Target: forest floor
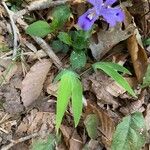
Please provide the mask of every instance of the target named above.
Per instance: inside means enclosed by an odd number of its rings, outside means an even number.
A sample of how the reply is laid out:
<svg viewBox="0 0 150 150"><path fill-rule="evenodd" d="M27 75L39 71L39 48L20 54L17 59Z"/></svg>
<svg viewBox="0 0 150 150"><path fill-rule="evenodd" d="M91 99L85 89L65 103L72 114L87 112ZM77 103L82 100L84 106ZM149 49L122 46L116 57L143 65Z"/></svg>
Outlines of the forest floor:
<svg viewBox="0 0 150 150"><path fill-rule="evenodd" d="M55 149L60 150L78 150L82 149L89 150L110 150L111 148L114 133L118 124L126 117L130 117L132 125L132 117L137 117L137 113L141 113L144 119L144 124L147 130L141 128L139 132L145 139L145 144L138 146L144 150L150 150L150 137L149 133L150 129L150 71L149 61L150 51L150 4L149 0L121 0L113 5L120 5L126 16L124 22L118 24L112 28L100 17L95 23L95 27L89 40L89 46L86 50L86 62L83 68L76 71L80 76L81 82L83 86L84 106L80 121L76 129L74 126L72 109L70 102L68 108L65 113L60 129L60 136L56 135L55 128L57 93L59 82L52 82L56 76L62 69L70 67L70 55L72 51L71 47L59 41L58 34L61 32L77 31L77 20L91 5L85 1L81 0L9 0L1 0L0 3L0 92L0 149L3 150L51 150ZM69 6L72 14L62 27L56 31L47 35L42 38L28 35L26 31L27 27L35 21L44 20L50 24L54 21L52 14L55 9L63 4ZM137 96L136 98L128 94L124 88L123 88L103 72L99 71L94 72L90 68L92 64L99 61L105 61L114 62L127 68L133 75L123 74L124 79L126 79L134 91ZM133 141L134 137L132 133L130 142L139 145L135 142L141 141L141 137L137 135L137 141ZM123 150L139 150L131 146ZM80 66L83 59L73 62ZM125 137L122 134L122 142ZM136 126L130 127L135 130ZM122 150L121 147L115 150ZM127 125L124 132L128 129ZM77 46L81 43L75 43ZM139 124L142 124L138 118ZM146 138L144 134L145 130L146 132ZM40 32L42 32L42 24ZM136 118L133 121L135 123Z"/></svg>

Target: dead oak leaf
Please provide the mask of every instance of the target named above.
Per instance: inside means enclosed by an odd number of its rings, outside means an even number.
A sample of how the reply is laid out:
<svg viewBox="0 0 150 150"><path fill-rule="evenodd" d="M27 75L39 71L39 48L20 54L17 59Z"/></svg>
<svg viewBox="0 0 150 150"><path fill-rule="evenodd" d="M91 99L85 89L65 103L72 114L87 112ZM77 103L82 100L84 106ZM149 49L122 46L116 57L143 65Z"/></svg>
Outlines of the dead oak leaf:
<svg viewBox="0 0 150 150"><path fill-rule="evenodd" d="M49 60L45 59L41 60L43 61L39 61L31 67L30 71L28 72L26 76L22 82L22 87L21 94L22 100L24 104L25 107L29 106L30 104L38 98L42 90L44 82L46 78L48 72L52 64Z"/></svg>

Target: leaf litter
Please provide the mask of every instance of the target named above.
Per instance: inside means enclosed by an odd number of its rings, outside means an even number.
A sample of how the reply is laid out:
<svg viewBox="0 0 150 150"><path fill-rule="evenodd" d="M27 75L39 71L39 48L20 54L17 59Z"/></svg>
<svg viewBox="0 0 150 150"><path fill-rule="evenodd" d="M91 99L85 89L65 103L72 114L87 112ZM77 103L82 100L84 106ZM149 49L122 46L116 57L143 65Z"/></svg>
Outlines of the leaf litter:
<svg viewBox="0 0 150 150"><path fill-rule="evenodd" d="M148 59L150 55L149 50L149 45L143 45L143 41L149 38L149 18L149 1L137 0L130 1L126 0L121 1L121 6L125 13L126 17L123 23L118 23L114 28L110 28L106 22L101 18L95 22L96 25L92 33L92 36L89 41L89 45L84 54L87 58L81 58L85 62L82 69L76 70L80 75L83 87L84 99L84 106L80 121L76 129L74 126L72 106L69 102L68 108L65 112L65 116L60 127L60 136L56 135L55 128L56 123L55 118L57 93L59 86L59 82L53 82L54 78L62 68L70 67L70 53L72 47L63 42L63 48L67 48L69 52L64 52L63 49L55 54L53 51L55 49L51 43L56 40L59 40L59 32L66 32L72 35L74 30L78 29L76 24L77 18L85 12L89 6L86 2L79 0L74 1L72 0L55 1L43 0L27 0L23 1L9 0L6 3L12 14L15 26L13 29L9 20L11 16L7 14L6 8L0 3L0 88L0 149L4 150L11 149L24 149L26 150L39 148L39 150L48 148L62 150L78 150L82 149L89 150L105 149L110 150L124 149L128 150L132 149L139 150L146 142L145 149L149 146L150 141L145 139L145 132L147 132L147 139L149 139L150 124L149 87L149 65ZM125 90L109 77L101 71L92 72L89 67L98 60L113 62L124 65L133 75L122 74L134 90L138 98L135 98L128 94ZM47 21L46 26L53 23L52 30L58 30L50 34L45 34L43 39L36 37L32 39L24 32L27 25L40 20ZM63 18L53 20L53 9L62 4L69 6L72 14L67 14L62 23L58 22ZM14 28L17 35L17 56L14 60L13 56ZM123 139L119 138L122 132L134 137L128 143L124 143L124 139L128 140L131 138L127 136ZM120 145L116 149L116 144L119 140L127 146ZM123 128L125 123L128 129L129 134ZM133 134L137 134L137 139L141 142L137 142ZM74 65L75 66L81 63L76 61ZM61 23L65 26L59 27ZM58 15L56 11L55 18ZM42 35L44 33L37 31Z"/></svg>

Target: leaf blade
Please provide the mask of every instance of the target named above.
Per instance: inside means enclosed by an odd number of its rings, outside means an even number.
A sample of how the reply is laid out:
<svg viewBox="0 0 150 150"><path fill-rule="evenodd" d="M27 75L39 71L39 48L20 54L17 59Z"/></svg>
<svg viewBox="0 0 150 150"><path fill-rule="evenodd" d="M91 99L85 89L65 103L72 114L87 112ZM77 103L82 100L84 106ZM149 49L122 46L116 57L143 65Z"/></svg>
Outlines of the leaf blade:
<svg viewBox="0 0 150 150"><path fill-rule="evenodd" d="M106 65L104 65L100 63L98 65L97 63L93 65L93 68L96 69L101 69L102 70L113 79L121 86L130 94L135 97L136 97L135 93L134 92L127 81L116 71L112 68Z"/></svg>
<svg viewBox="0 0 150 150"><path fill-rule="evenodd" d="M49 34L50 32L50 28L49 24L45 21L40 20L38 21L37 21L28 26L27 30L26 28L26 33L30 35L31 36L35 36L42 37L42 38Z"/></svg>
<svg viewBox="0 0 150 150"><path fill-rule="evenodd" d="M114 134L113 139L112 146L112 150L139 150L144 145L146 136L145 134L146 132L144 120L142 113L138 112L135 113L123 118L123 121L119 124L118 125Z"/></svg>
<svg viewBox="0 0 150 150"><path fill-rule="evenodd" d="M81 83L79 80L80 79L74 78L72 81L72 98L71 96L72 104L72 109L74 118L75 126L75 128L78 124L82 113L83 102L82 104L82 91L83 91Z"/></svg>
<svg viewBox="0 0 150 150"><path fill-rule="evenodd" d="M69 74L64 74L61 78L60 84L59 86L57 99L56 114L56 130L58 133L58 130L61 124L62 120L62 119L67 108L67 106L69 102L69 100L71 96L71 80L70 76L67 75Z"/></svg>

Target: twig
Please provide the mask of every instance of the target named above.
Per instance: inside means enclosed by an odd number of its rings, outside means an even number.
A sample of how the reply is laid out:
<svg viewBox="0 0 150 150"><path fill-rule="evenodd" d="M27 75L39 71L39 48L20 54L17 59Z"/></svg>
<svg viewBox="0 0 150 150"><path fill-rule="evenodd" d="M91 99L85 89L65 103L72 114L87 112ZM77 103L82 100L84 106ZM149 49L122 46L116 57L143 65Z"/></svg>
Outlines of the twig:
<svg viewBox="0 0 150 150"><path fill-rule="evenodd" d="M16 19L21 17L26 14L30 12L30 11L41 10L48 8L52 6L53 7L63 4L64 4L69 1L71 0L59 0L55 1L49 0L43 0L41 1L35 1L33 2L28 6L24 9L20 11L18 11L14 16L15 21Z"/></svg>
<svg viewBox="0 0 150 150"><path fill-rule="evenodd" d="M40 45L40 47L46 52L44 53L48 53L46 54L51 58L53 62L58 68L58 69L62 69L62 64L60 60L57 56L53 51L52 49L42 38L38 37L31 36L35 41L36 43ZM19 18L18 20L17 18L17 22L25 31L28 26L27 23L26 23L21 19Z"/></svg>
<svg viewBox="0 0 150 150"><path fill-rule="evenodd" d="M17 54L17 50L18 44L17 45L18 37L16 29L16 26L14 22L12 13L11 12L7 6L4 0L2 2L2 4L7 12L9 16L12 29L13 35L13 58L15 58Z"/></svg>
<svg viewBox="0 0 150 150"><path fill-rule="evenodd" d="M0 150L8 150L15 145L22 142L26 141L30 139L38 136L40 134L36 133L34 133L25 137L23 137L17 140L12 141L11 143L1 148L3 149Z"/></svg>

